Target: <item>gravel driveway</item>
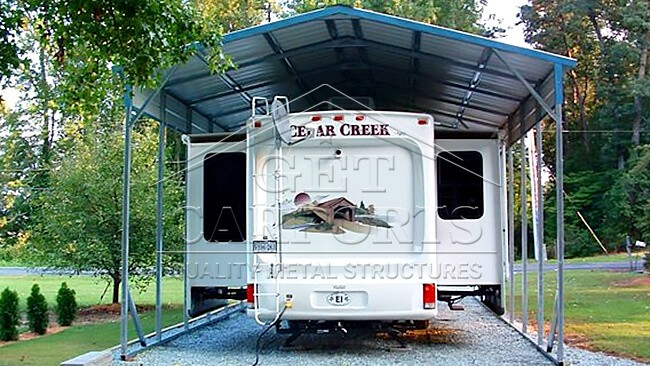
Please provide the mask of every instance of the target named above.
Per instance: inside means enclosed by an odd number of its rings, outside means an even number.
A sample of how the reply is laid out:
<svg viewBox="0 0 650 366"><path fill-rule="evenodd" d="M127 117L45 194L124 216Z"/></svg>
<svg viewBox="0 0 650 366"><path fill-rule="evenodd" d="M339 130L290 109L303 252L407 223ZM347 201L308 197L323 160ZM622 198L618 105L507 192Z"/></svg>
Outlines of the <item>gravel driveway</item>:
<svg viewBox="0 0 650 366"><path fill-rule="evenodd" d="M354 339L334 334L303 336L295 342L295 347L290 350L280 348L287 336L268 332L264 339L266 346L260 356L260 365L486 365L553 365L520 335L473 299L464 299L464 312L450 312L444 304L431 330L419 332L418 336L409 340L410 351L395 351L396 342L376 337L366 337ZM255 341L262 328L243 314L238 314L224 321L196 330L169 343L140 353L133 362L114 361L113 366L139 365L174 366L205 365L251 365L255 359ZM575 365L635 365L635 363L586 351L567 350L567 354Z"/></svg>

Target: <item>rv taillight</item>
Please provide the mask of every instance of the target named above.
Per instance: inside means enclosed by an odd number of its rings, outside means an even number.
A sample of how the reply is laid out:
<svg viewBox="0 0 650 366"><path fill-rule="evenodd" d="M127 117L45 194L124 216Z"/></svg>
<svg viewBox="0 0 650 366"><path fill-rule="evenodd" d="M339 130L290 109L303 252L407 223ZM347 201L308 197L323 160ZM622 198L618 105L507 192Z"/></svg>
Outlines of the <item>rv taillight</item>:
<svg viewBox="0 0 650 366"><path fill-rule="evenodd" d="M344 117L343 115L335 115L333 119L335 120L333 121L343 121Z"/></svg>
<svg viewBox="0 0 650 366"><path fill-rule="evenodd" d="M261 128L262 126L262 125L261 121L257 121L259 120L255 121L254 122L254 128Z"/></svg>
<svg viewBox="0 0 650 366"><path fill-rule="evenodd" d="M366 117L362 115L358 115L355 117L356 121L363 121L365 118Z"/></svg>
<svg viewBox="0 0 650 366"><path fill-rule="evenodd" d="M418 125L427 125L428 123L429 122L425 119L419 119L418 121Z"/></svg>
<svg viewBox="0 0 650 366"><path fill-rule="evenodd" d="M316 122L321 120L321 116L319 115L315 115L311 117L311 121Z"/></svg>
<svg viewBox="0 0 650 366"><path fill-rule="evenodd" d="M436 285L434 284L424 284L423 287L423 305L424 309L435 309L436 305Z"/></svg>
<svg viewBox="0 0 650 366"><path fill-rule="evenodd" d="M248 284L247 287L247 302L251 304L254 304L255 300L254 291L254 284Z"/></svg>

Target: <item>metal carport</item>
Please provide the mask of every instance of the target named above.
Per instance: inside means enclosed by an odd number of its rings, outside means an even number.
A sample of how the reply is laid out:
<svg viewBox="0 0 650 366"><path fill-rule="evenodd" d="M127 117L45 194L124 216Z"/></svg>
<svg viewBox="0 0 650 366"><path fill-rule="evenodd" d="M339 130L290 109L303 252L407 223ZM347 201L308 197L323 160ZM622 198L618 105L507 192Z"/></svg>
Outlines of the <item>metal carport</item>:
<svg viewBox="0 0 650 366"><path fill-rule="evenodd" d="M292 111L305 110L342 93L352 96L372 97L375 103L374 109L423 112L435 116L437 136L501 138L503 142L501 165L504 172L507 156L510 169L507 231L503 238L509 248L510 273L512 277L514 223L513 196L512 145L519 140L524 154L523 135L533 127L541 129L540 121L547 116L557 122L562 120L563 73L577 63L573 59L537 50L519 47L471 34L369 11L341 6L334 6L230 33L223 37L223 50L237 63L237 68L221 74L211 74L206 60L208 51L198 46L197 54L187 62L168 71L158 90L137 90L126 98L127 117L125 160L125 191L123 253L125 262L123 280L128 283L129 212L130 132L134 122L143 114L161 122L161 136L165 126L186 134L238 131L251 115L251 102L254 97L289 96ZM564 248L562 177L562 133L557 133L556 138L558 284L556 305L557 345L556 362L563 364L564 316L563 256ZM128 286L123 286L122 337L122 354L126 355L128 308L129 301ZM159 259L162 254L162 179L159 180L158 241ZM540 350L551 350L554 342L540 334L534 342ZM514 283L510 280L509 322L514 322ZM158 338L160 342L160 290L161 264L158 260ZM161 137L158 174L162 178L162 154L164 141ZM537 160L541 162L541 133L537 133L538 151ZM522 193L526 190L524 162L521 174ZM525 317L522 333L528 337ZM504 178L501 184L505 198L506 183ZM537 231L544 232L541 219ZM562 123L556 123L558 132L562 131ZM525 223L526 213L524 209L522 216Z"/></svg>

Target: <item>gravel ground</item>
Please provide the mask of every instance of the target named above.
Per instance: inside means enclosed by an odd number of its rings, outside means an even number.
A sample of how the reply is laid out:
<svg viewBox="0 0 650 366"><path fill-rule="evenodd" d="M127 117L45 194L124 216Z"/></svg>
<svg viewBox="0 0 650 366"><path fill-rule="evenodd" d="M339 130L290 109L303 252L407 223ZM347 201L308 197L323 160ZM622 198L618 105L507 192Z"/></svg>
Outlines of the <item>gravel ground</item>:
<svg viewBox="0 0 650 366"><path fill-rule="evenodd" d="M464 299L465 312L451 312L443 304L438 318L429 331L414 331L415 335L409 339L410 350L396 350L397 343L382 337L370 337L354 338L331 334L303 336L294 343L295 347L290 350L280 347L288 335L278 335L272 329L264 338L265 346L260 357L259 365L553 365L518 333L496 317L474 299ZM255 342L262 329L256 322L241 313L226 320L198 329L167 344L140 353L133 362L114 361L113 366L146 365L164 366L213 365L251 365L255 359ZM642 365L633 362L591 352L569 348L566 355L572 365Z"/></svg>

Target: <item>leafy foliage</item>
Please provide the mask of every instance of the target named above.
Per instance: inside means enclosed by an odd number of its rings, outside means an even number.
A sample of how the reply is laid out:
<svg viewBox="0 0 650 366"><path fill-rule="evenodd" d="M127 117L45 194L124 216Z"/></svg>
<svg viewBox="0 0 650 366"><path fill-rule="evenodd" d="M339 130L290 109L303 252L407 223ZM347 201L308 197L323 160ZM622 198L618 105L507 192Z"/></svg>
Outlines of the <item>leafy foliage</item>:
<svg viewBox="0 0 650 366"><path fill-rule="evenodd" d="M121 280L121 257L123 140L119 124L86 131L85 136L61 163L58 169L52 173L51 191L42 197L41 217L34 234L32 250L42 263L48 263L53 267L92 271L113 282L113 302L118 302L118 286ZM144 284L151 278L150 274L155 264L156 192L157 175L156 154L158 141L156 124L142 123L133 133L133 162L131 190L130 273ZM166 250L182 249L183 238L182 190L178 176L171 172L165 182L165 204L168 209L165 213ZM172 271L178 267L178 259L171 256L165 256L164 268Z"/></svg>
<svg viewBox="0 0 650 366"><path fill-rule="evenodd" d="M3 86L4 82L12 75L20 63L21 55L21 51L15 41L16 35L20 30L23 12L17 0L3 0L0 4L0 87Z"/></svg>
<svg viewBox="0 0 650 366"><path fill-rule="evenodd" d="M643 209L648 205L646 196L638 194L647 182L648 176L642 172L644 148L637 147L649 143L647 121L650 116L650 85L647 81L648 46L650 42L650 14L648 1L591 0L587 1L553 0L533 0L521 9L521 18L524 24L527 41L539 48L577 58L578 66L569 71L565 86L566 101L564 109L565 149L566 255L573 256L594 254L600 250L596 241L576 213L580 212L609 250L620 248L626 235L639 239L650 235ZM554 134L545 134L545 164L554 173ZM549 243L555 240L555 220L546 220ZM555 195L549 191L547 217L555 215Z"/></svg>
<svg viewBox="0 0 650 366"><path fill-rule="evenodd" d="M630 205L625 208L625 212L629 218L630 230L637 237L647 237L650 233L650 144L637 148L636 154L636 158L630 162L630 167L627 172L623 175L620 182L625 196L625 202Z"/></svg>
<svg viewBox="0 0 650 366"><path fill-rule="evenodd" d="M288 0L287 5L290 10L288 14L301 13L332 5L345 5L403 17L423 22L481 34L483 30L478 23L481 18L481 6L486 2L471 0L447 1L438 1L422 0L410 1L388 0Z"/></svg>
<svg viewBox="0 0 650 366"><path fill-rule="evenodd" d="M56 301L56 308L57 322L62 326L70 326L76 317L77 311L77 304L75 296L75 291L69 288L66 282L63 282L60 287L57 294Z"/></svg>
<svg viewBox="0 0 650 366"><path fill-rule="evenodd" d="M7 287L0 295L0 340L7 341L18 340L18 332L17 327L19 323L19 311L18 302L19 300L17 292L11 290Z"/></svg>
<svg viewBox="0 0 650 366"><path fill-rule="evenodd" d="M29 0L26 8L40 36L40 40L54 56L60 66L73 66L82 57L89 62L89 67L107 68L115 64L123 68L128 80L136 85L149 85L166 70L176 64L185 62L196 50L192 45L197 42L206 47L213 49L212 61L215 67L223 66L224 58L219 49L221 26L202 17L194 2L178 0L105 1L99 0L79 1L57 0Z"/></svg>
<svg viewBox="0 0 650 366"><path fill-rule="evenodd" d="M197 2L197 6L203 15L205 17L216 23L220 24L226 32L237 30L262 23L272 11L277 9L273 1L255 0L206 0Z"/></svg>
<svg viewBox="0 0 650 366"><path fill-rule="evenodd" d="M45 334L49 323L49 315L47 303L44 296L40 291L38 284L33 284L30 295L27 299L27 315L29 327L30 330L40 335Z"/></svg>

